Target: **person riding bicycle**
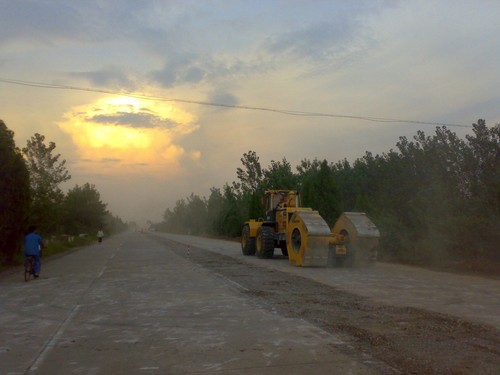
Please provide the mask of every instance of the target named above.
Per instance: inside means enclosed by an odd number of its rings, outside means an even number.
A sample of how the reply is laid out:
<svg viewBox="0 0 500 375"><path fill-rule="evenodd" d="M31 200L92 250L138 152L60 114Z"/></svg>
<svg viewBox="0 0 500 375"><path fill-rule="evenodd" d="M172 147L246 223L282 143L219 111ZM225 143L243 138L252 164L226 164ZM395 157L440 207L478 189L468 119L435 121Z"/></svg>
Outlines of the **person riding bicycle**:
<svg viewBox="0 0 500 375"><path fill-rule="evenodd" d="M41 253L41 250L44 246L44 241L42 237L38 233L38 227L33 225L29 227L29 232L24 238L24 249L25 263L31 255L34 259L34 265L33 274L35 278L38 278L39 276L41 265L40 257Z"/></svg>
<svg viewBox="0 0 500 375"><path fill-rule="evenodd" d="M104 233L102 229L99 229L97 235L99 244L100 243L101 243L103 239L104 235Z"/></svg>

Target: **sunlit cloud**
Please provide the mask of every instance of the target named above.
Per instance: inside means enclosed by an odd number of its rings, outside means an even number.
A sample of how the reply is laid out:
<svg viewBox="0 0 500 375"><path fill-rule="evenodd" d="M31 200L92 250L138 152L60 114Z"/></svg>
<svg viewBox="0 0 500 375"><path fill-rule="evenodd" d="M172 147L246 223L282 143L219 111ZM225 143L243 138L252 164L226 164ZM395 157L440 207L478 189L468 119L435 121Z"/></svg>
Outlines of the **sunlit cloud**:
<svg viewBox="0 0 500 375"><path fill-rule="evenodd" d="M192 151L190 154L191 159L197 161L201 159L201 152L199 151Z"/></svg>
<svg viewBox="0 0 500 375"><path fill-rule="evenodd" d="M187 151L178 143L182 137L195 131L198 127L195 116L168 103L150 101L128 97L105 97L92 104L75 107L64 115L64 119L59 125L61 129L70 135L77 149L80 160L79 167L97 173L124 174L146 172L150 173L177 174L181 169L181 164L183 156L192 160L199 160L201 156L198 150Z"/></svg>

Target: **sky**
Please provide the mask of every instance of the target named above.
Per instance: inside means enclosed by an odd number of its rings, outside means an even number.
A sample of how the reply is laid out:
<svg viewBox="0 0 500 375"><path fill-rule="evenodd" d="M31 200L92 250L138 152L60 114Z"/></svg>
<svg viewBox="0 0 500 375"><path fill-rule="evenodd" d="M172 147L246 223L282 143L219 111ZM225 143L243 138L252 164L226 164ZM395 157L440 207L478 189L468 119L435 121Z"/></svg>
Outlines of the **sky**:
<svg viewBox="0 0 500 375"><path fill-rule="evenodd" d="M263 167L284 158L294 167L303 160L354 161L368 151L378 155L395 148L400 136L412 138L419 129L432 136L438 124L445 124L461 137L472 133L472 124L483 118L490 127L500 122L500 0L428 0L410 1L384 0L205 0L88 0L84 1L50 0L0 0L0 117L14 133L17 146L22 148L36 132L45 136L46 142L54 142L72 177L64 189L87 183L94 185L110 212L126 221L160 222L166 209L193 193L208 198L212 189L237 180L236 173L244 153L255 150Z"/></svg>

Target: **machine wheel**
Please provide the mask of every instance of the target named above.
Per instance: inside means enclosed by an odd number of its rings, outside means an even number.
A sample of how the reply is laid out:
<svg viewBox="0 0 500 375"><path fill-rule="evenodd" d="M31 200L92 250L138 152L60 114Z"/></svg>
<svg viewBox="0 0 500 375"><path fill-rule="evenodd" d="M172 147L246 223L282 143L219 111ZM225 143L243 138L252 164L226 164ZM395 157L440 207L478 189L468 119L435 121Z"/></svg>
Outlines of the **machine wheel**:
<svg viewBox="0 0 500 375"><path fill-rule="evenodd" d="M272 258L274 254L274 247L273 228L266 226L262 226L257 230L256 243L256 253L259 258Z"/></svg>
<svg viewBox="0 0 500 375"><path fill-rule="evenodd" d="M280 247L283 255L287 257L288 255L288 251L286 241L284 241L280 243Z"/></svg>
<svg viewBox="0 0 500 375"><path fill-rule="evenodd" d="M248 225L245 225L242 230L241 241L242 253L247 256L254 255L256 251L256 238L250 236L250 229Z"/></svg>
<svg viewBox="0 0 500 375"><path fill-rule="evenodd" d="M291 237L291 245L293 250L298 253L300 251L302 244L302 236L301 232L298 228L294 228Z"/></svg>

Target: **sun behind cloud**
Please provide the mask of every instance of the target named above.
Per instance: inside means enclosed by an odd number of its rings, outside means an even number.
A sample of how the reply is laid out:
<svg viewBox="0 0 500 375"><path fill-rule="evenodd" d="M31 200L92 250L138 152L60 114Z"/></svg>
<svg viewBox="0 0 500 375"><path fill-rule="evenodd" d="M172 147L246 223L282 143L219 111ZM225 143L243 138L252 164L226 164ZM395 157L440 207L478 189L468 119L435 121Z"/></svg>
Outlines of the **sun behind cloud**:
<svg viewBox="0 0 500 375"><path fill-rule="evenodd" d="M71 136L73 141L77 147L80 158L80 167L91 170L95 173L103 172L116 174L127 173L134 171L174 173L179 171L181 157L198 155L198 150L187 152L178 143L181 137L195 131L198 127L195 116L168 103L151 101L126 96L101 98L94 103L73 108L64 115L64 120L58 124L60 128Z"/></svg>

